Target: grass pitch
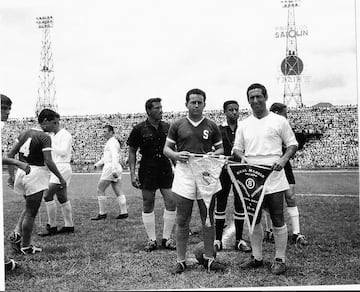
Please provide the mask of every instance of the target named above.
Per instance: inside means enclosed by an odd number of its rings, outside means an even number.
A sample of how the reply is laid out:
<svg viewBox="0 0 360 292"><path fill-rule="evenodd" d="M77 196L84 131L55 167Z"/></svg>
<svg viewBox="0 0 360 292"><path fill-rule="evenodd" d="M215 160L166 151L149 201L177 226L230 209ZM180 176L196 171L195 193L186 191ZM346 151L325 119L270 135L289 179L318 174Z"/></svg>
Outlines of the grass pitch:
<svg viewBox="0 0 360 292"><path fill-rule="evenodd" d="M249 255L234 251L231 247L217 254L217 259L227 265L226 273L208 273L196 263L192 251L196 244L202 240L200 220L196 203L190 225L191 230L199 233L190 236L188 248L189 269L185 273L175 276L170 273L176 261L176 252L160 249L150 253L143 252L146 235L141 219L142 205L141 192L130 185L129 176L125 174L123 178L123 187L127 197L129 218L121 220L115 219L119 212L112 189L108 188L108 219L100 221L90 221L90 217L96 215L98 210L96 187L100 174L74 175L69 188L69 195L72 204L75 233L42 238L36 234L43 229L47 219L45 204L41 206L32 237L33 243L42 247L44 252L31 256L23 256L14 254L6 240L7 236L13 229L24 204L23 198L13 193L5 184L7 177L3 178L4 207L5 257L12 257L20 262L21 268L7 274L5 280L6 290L13 291L100 291L123 290L219 288L326 285L343 285L360 284L359 177L358 172L295 172L297 183L297 201L300 213L301 230L307 237L311 244L301 252L288 243L287 256L288 269L285 275L273 276L266 267L253 271L240 270L239 265L249 259ZM155 207L157 238L161 241L163 204L161 195L157 192ZM270 243L264 243L263 250L264 260L270 264L274 255L274 246ZM226 224L231 225L233 209L233 197L229 196ZM58 208L58 227L63 225L60 208ZM334 194L337 196L322 196L317 194ZM248 240L246 224L244 238Z"/></svg>

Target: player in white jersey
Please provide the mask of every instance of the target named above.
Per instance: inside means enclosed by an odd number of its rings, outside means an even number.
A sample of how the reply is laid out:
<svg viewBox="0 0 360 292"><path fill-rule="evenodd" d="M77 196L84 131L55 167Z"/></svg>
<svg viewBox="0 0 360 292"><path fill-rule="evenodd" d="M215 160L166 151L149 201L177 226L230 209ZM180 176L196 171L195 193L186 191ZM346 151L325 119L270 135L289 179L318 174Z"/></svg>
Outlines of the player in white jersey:
<svg viewBox="0 0 360 292"><path fill-rule="evenodd" d="M290 188L283 168L288 161L295 153L298 147L298 143L292 130L287 120L282 116L272 113L267 109L266 104L268 97L266 89L263 85L255 83L249 86L247 93L247 98L252 110L252 115L239 123L235 136L235 140L233 148L233 154L236 159L252 164L265 165L271 166L273 170L268 179L268 183L265 189L264 205L269 209L274 228L275 250L275 260L271 268L271 272L277 275L286 272L285 258L287 241L287 227L284 221L284 209L283 204L285 191ZM264 265L262 253L263 229L260 223L261 217L260 213L256 219L256 224L253 233L250 237L252 249L252 260L241 267L245 268L258 268ZM287 149L283 155L282 148L284 144Z"/></svg>
<svg viewBox="0 0 360 292"><path fill-rule="evenodd" d="M63 188L62 189L58 178L52 173L49 182L49 189L44 192L44 197L48 218L48 222L46 226L46 230L42 233L39 233L40 237L49 236L56 234L69 233L74 233L74 226L72 216L72 207L67 195L67 187ZM67 186L69 185L72 174L72 169L70 164L72 147L72 135L65 129L60 127L58 119L54 131L51 135L52 145L52 157L56 165L66 182ZM57 205L54 199L55 194L60 204L62 213L64 220L64 226L58 230L56 217L57 213Z"/></svg>
<svg viewBox="0 0 360 292"><path fill-rule="evenodd" d="M122 168L120 161L120 145L118 141L114 135L114 128L110 125L104 125L104 136L107 140L107 141L104 147L104 153L102 159L93 165L96 168L103 165L102 173L97 187L99 210L99 212L96 217L91 218L91 220L99 220L107 218L107 209L106 207L107 199L105 191L109 185L111 185L116 196L120 209L120 213L115 219L123 219L128 217L125 193L122 190L121 182Z"/></svg>

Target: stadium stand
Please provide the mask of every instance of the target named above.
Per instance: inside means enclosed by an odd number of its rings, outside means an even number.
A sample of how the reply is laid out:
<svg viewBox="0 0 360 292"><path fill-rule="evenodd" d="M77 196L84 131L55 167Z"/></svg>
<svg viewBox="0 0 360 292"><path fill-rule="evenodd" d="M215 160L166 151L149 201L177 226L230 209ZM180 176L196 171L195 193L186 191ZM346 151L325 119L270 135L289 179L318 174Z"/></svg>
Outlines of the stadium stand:
<svg viewBox="0 0 360 292"><path fill-rule="evenodd" d="M358 105L338 105L325 107L303 107L294 109L290 108L288 116L291 125L296 133L302 137L302 147L291 161L294 168L303 169L326 168L345 168L358 167ZM112 114L91 115L79 116L61 116L61 123L74 137L72 160L73 172L90 172L94 163L100 159L105 141L102 135L102 127L106 124L112 124L116 130L115 135L119 140L122 148L122 164L124 168L128 168L128 149L126 143L127 138L133 126L146 118L146 113ZM37 126L35 118L24 118L22 119L10 119L3 129L1 140L3 151L7 152L13 144L18 134L29 127ZM218 124L222 123L224 116L221 110L210 110L204 112L206 116L214 120ZM181 112L165 112L162 118L170 123L185 115L186 111ZM246 117L251 112L248 110L240 110L240 120Z"/></svg>

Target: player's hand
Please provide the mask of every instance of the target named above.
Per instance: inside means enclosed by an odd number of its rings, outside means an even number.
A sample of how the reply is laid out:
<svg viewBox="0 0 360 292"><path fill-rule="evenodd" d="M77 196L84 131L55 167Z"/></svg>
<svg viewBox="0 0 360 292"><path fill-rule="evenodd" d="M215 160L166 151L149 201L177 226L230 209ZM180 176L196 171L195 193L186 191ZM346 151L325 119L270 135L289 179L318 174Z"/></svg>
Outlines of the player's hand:
<svg viewBox="0 0 360 292"><path fill-rule="evenodd" d="M274 162L272 166L272 170L278 171L282 170L285 164L283 160L280 157L280 159Z"/></svg>
<svg viewBox="0 0 360 292"><path fill-rule="evenodd" d="M179 151L181 152L177 152L177 157L176 161L177 160L183 163L187 163L190 157L190 152L186 151Z"/></svg>
<svg viewBox="0 0 360 292"><path fill-rule="evenodd" d="M9 176L8 181L8 188L9 186L12 190L14 187L14 179L15 181L14 176Z"/></svg>
<svg viewBox="0 0 360 292"><path fill-rule="evenodd" d="M244 155L243 157L242 155L241 162L241 163L246 164L247 162Z"/></svg>
<svg viewBox="0 0 360 292"><path fill-rule="evenodd" d="M60 180L59 178L60 184L60 188L62 189L66 188L66 182L62 177Z"/></svg>
<svg viewBox="0 0 360 292"><path fill-rule="evenodd" d="M21 162L19 166L19 168L21 168L26 174L26 175L30 173L31 169L29 164L22 162Z"/></svg>
<svg viewBox="0 0 360 292"><path fill-rule="evenodd" d="M113 172L112 175L114 178L118 178L118 174L115 172Z"/></svg>
<svg viewBox="0 0 360 292"><path fill-rule="evenodd" d="M139 180L137 176L131 176L131 181L132 185L136 188L140 188L140 184Z"/></svg>

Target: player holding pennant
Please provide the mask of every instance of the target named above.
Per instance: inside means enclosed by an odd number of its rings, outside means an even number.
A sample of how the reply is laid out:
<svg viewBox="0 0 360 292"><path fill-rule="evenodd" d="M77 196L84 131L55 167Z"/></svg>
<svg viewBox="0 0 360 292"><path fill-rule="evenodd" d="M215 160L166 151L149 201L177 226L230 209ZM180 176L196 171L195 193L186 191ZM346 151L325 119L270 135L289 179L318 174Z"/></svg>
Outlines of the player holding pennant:
<svg viewBox="0 0 360 292"><path fill-rule="evenodd" d="M198 201L203 231L205 251L203 265L207 270L218 271L224 270L224 265L214 261L213 253L214 249L213 245L214 239L214 220L213 216L214 204L214 195L208 213L207 208L203 199L200 195L197 188L197 184L189 163L191 153L202 154L207 154L215 150L212 154L219 155L223 154L222 138L216 123L203 116L203 111L205 106L206 96L205 92L199 89L192 89L186 93L186 106L188 110L188 116L176 121L170 127L164 148L164 154L176 163L172 188L175 197L177 210L176 219L177 227L176 231L177 251L177 263L173 272L179 274L185 271L186 267L186 251L189 234L189 225L191 218L194 200ZM210 226L206 226L207 213L210 217ZM221 186L219 181L218 188L214 189L214 193L219 190Z"/></svg>
<svg viewBox="0 0 360 292"><path fill-rule="evenodd" d="M288 161L295 153L298 147L298 143L292 130L288 122L284 117L271 112L267 108L266 104L268 97L266 88L260 84L256 83L249 86L247 90L247 98L252 110L252 115L240 122L236 131L233 152L235 159L252 164L271 166L274 171L269 177L265 189L264 206L268 208L270 213L274 228L275 250L275 260L271 267L271 272L277 275L286 272L285 258L287 241L287 227L284 221L283 203L285 191L289 189L289 185L286 178L283 168ZM252 250L252 260L241 267L246 268L258 268L263 266L262 246L263 238L263 229L260 223L261 219L261 215L259 212L254 230L250 238ZM286 146L286 151L283 155L282 149L282 145Z"/></svg>

